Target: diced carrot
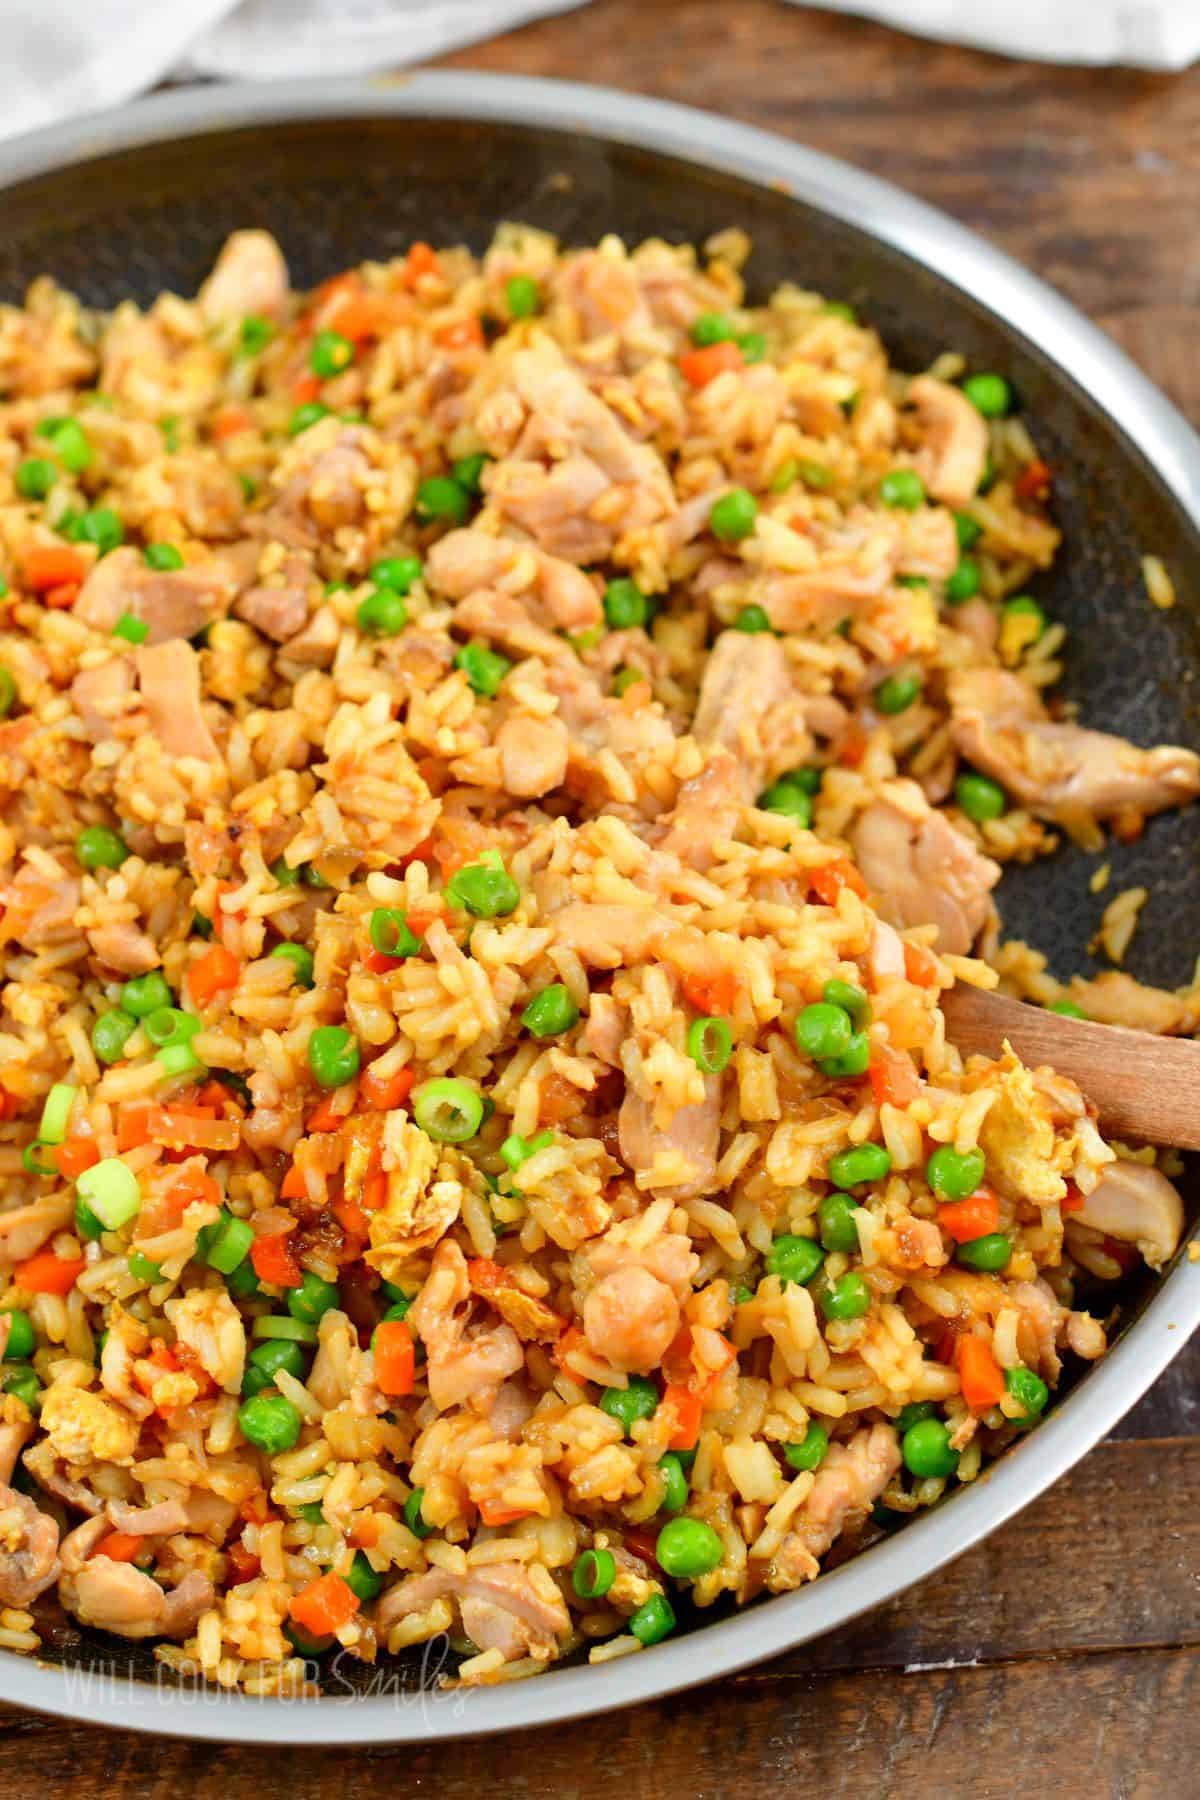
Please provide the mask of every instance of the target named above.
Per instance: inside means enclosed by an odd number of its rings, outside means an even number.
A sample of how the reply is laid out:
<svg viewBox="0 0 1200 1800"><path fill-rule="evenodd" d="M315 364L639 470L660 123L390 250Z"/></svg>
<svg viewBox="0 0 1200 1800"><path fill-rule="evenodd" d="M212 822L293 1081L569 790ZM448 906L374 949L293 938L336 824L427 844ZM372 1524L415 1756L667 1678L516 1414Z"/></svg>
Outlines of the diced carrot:
<svg viewBox="0 0 1200 1800"><path fill-rule="evenodd" d="M930 987L935 985L937 980L937 962L933 952L925 946L906 942L903 947L905 975L907 980L914 985L921 987Z"/></svg>
<svg viewBox="0 0 1200 1800"><path fill-rule="evenodd" d="M220 442L251 429L254 422L252 416L246 408L238 406L227 406L215 415L211 427L211 435L214 440Z"/></svg>
<svg viewBox="0 0 1200 1800"><path fill-rule="evenodd" d="M809 884L823 904L836 908L841 891L846 887L862 898L866 898L868 889L860 873L846 858L837 858L806 873Z"/></svg>
<svg viewBox="0 0 1200 1800"><path fill-rule="evenodd" d="M851 768L858 767L862 762L869 744L869 738L867 732L857 720L851 720L843 735L838 748L838 762L843 766Z"/></svg>
<svg viewBox="0 0 1200 1800"><path fill-rule="evenodd" d="M1046 463L1039 459L1035 459L1024 467L1013 486L1017 499L1027 502L1045 502L1049 500L1052 490L1052 471Z"/></svg>
<svg viewBox="0 0 1200 1800"><path fill-rule="evenodd" d="M726 340L686 352L679 359L679 368L686 381L694 388L701 389L723 372L744 369L745 359L739 346L731 340Z"/></svg>
<svg viewBox="0 0 1200 1800"><path fill-rule="evenodd" d="M937 1214L937 1223L958 1243L968 1243L978 1238L996 1233L999 1227L999 1203L995 1194L987 1187L981 1187L961 1201L940 1205Z"/></svg>
<svg viewBox="0 0 1200 1800"><path fill-rule="evenodd" d="M255 1272L260 1280L280 1287L299 1287L302 1283L301 1272L291 1255L286 1234L277 1233L256 1238L250 1250L251 1261Z"/></svg>
<svg viewBox="0 0 1200 1800"><path fill-rule="evenodd" d="M369 1548L377 1544L382 1531L381 1523L377 1517L366 1517L357 1522L348 1533L350 1541L358 1547Z"/></svg>
<svg viewBox="0 0 1200 1800"><path fill-rule="evenodd" d="M172 1200L181 1200L181 1211L194 1201L220 1207L222 1199L221 1190L216 1180L203 1169L193 1168L182 1172L169 1190Z"/></svg>
<svg viewBox="0 0 1200 1800"><path fill-rule="evenodd" d="M279 1193L281 1198L289 1199L306 1197L307 1189L304 1174L298 1164L293 1163L287 1171L280 1186Z"/></svg>
<svg viewBox="0 0 1200 1800"><path fill-rule="evenodd" d="M348 1236L354 1239L366 1240L369 1234L369 1221L366 1213L357 1202L343 1197L332 1202L330 1209L334 1217Z"/></svg>
<svg viewBox="0 0 1200 1800"><path fill-rule="evenodd" d="M337 1103L337 1093L330 1093L320 1101L306 1120L306 1130L311 1133L328 1133L339 1129L345 1122L347 1115Z"/></svg>
<svg viewBox="0 0 1200 1800"><path fill-rule="evenodd" d="M412 286L425 274L441 274L440 264L437 254L429 244L419 240L411 246L407 254L403 277L407 285Z"/></svg>
<svg viewBox="0 0 1200 1800"><path fill-rule="evenodd" d="M150 1143L152 1125L151 1114L160 1110L147 1104L127 1105L122 1108L117 1121L117 1148L119 1152L142 1147Z"/></svg>
<svg viewBox="0 0 1200 1800"><path fill-rule="evenodd" d="M240 1114L243 1110L237 1096L221 1082L214 1079L207 1082L200 1088L198 1097L201 1104L215 1108L218 1116L223 1108L231 1108Z"/></svg>
<svg viewBox="0 0 1200 1800"><path fill-rule="evenodd" d="M722 1016L731 1012L735 1006L740 986L735 975L729 969L716 969L705 975L690 974L683 977L681 985L685 997L696 1012L709 1016Z"/></svg>
<svg viewBox="0 0 1200 1800"><path fill-rule="evenodd" d="M382 1393L391 1396L404 1396L413 1391L415 1367L415 1347L412 1333L404 1320L383 1320L375 1329L372 1342L373 1347L376 1384Z"/></svg>
<svg viewBox="0 0 1200 1800"><path fill-rule="evenodd" d="M529 1508L506 1508L491 1500L484 1500L479 1507L480 1516L484 1524L490 1527L499 1527L529 1516Z"/></svg>
<svg viewBox="0 0 1200 1800"><path fill-rule="evenodd" d="M93 1137L81 1137L69 1139L57 1148L54 1154L54 1161L60 1176L72 1181L100 1160L99 1149Z"/></svg>
<svg viewBox="0 0 1200 1800"><path fill-rule="evenodd" d="M515 1286L513 1274L492 1259L484 1257L469 1258L466 1265L469 1284L473 1292L480 1294L488 1294L499 1288Z"/></svg>
<svg viewBox="0 0 1200 1800"><path fill-rule="evenodd" d="M230 1586L240 1585L254 1579L261 1572L261 1563L259 1558L248 1550L238 1541L226 1547L225 1552Z"/></svg>
<svg viewBox="0 0 1200 1800"><path fill-rule="evenodd" d="M694 1448L698 1440L700 1423L703 1411L703 1397L683 1385L671 1384L666 1387L660 1404L676 1420L667 1446L673 1450L689 1450Z"/></svg>
<svg viewBox="0 0 1200 1800"><path fill-rule="evenodd" d="M481 322L478 317L471 317L444 326L435 333L435 342L439 347L449 350L458 350L483 347L484 337Z"/></svg>
<svg viewBox="0 0 1200 1800"><path fill-rule="evenodd" d="M218 992L236 987L241 975L241 964L238 958L221 944L215 944L191 966L187 977L190 994L196 1005L202 1008L210 1003Z"/></svg>
<svg viewBox="0 0 1200 1800"><path fill-rule="evenodd" d="M626 1529L623 1534L623 1543L625 1548L651 1566L657 1569L657 1539L652 1533L638 1529Z"/></svg>
<svg viewBox="0 0 1200 1800"><path fill-rule="evenodd" d="M361 1204L363 1211L367 1213L380 1210L386 1205L388 1190L388 1177L384 1171L380 1170L370 1174L363 1185Z"/></svg>
<svg viewBox="0 0 1200 1800"><path fill-rule="evenodd" d="M81 583L86 575L88 567L87 561L77 550L63 546L34 546L26 551L23 562L25 584L36 592L45 593L66 583Z"/></svg>
<svg viewBox="0 0 1200 1800"><path fill-rule="evenodd" d="M899 1107L909 1104L921 1092L922 1082L910 1058L883 1045L875 1044L873 1048L868 1073L871 1086L877 1105L889 1104Z"/></svg>
<svg viewBox="0 0 1200 1800"><path fill-rule="evenodd" d="M290 1615L304 1630L318 1637L332 1633L350 1622L360 1608L360 1600L343 1578L331 1571L309 1583L290 1601Z"/></svg>
<svg viewBox="0 0 1200 1800"><path fill-rule="evenodd" d="M22 1103L19 1097L0 1086L0 1122L7 1122L15 1118L19 1115Z"/></svg>
<svg viewBox="0 0 1200 1800"><path fill-rule="evenodd" d="M996 1405L1006 1392L1004 1376L989 1346L975 1335L965 1335L959 1341L957 1361L963 1397L973 1410L985 1410Z"/></svg>
<svg viewBox="0 0 1200 1800"><path fill-rule="evenodd" d="M85 1267L84 1259L59 1258L52 1250L44 1249L14 1267L13 1276L15 1285L28 1292L61 1295L68 1293Z"/></svg>
<svg viewBox="0 0 1200 1800"><path fill-rule="evenodd" d="M1067 1215L1083 1210L1085 1203L1083 1196L1073 1183L1067 1182L1067 1191L1060 1203L1060 1214Z"/></svg>
<svg viewBox="0 0 1200 1800"><path fill-rule="evenodd" d="M306 373L298 378L291 386L291 399L295 405L304 405L314 401L320 396L321 384L320 378L315 373Z"/></svg>
<svg viewBox="0 0 1200 1800"><path fill-rule="evenodd" d="M120 1562L131 1562L146 1549L146 1540L142 1537L115 1530L106 1535L97 1545L94 1554Z"/></svg>
<svg viewBox="0 0 1200 1800"><path fill-rule="evenodd" d="M81 583L73 581L66 581L46 590L42 596L43 602L46 607L59 610L68 610L73 606L79 594Z"/></svg>
<svg viewBox="0 0 1200 1800"><path fill-rule="evenodd" d="M385 1077L376 1076L369 1067L361 1079L359 1091L364 1102L374 1110L391 1111L405 1104L415 1082L415 1073L410 1067L404 1067Z"/></svg>
<svg viewBox="0 0 1200 1800"><path fill-rule="evenodd" d="M552 1354L553 1359L561 1368L566 1368L572 1355L586 1345L583 1330L575 1325L567 1329L559 1340Z"/></svg>
<svg viewBox="0 0 1200 1800"><path fill-rule="evenodd" d="M173 1103L170 1107L155 1108L149 1115L150 1141L171 1149L188 1148L225 1155L237 1149L241 1138L240 1120L214 1117L214 1108L200 1104L182 1105Z"/></svg>
<svg viewBox="0 0 1200 1800"><path fill-rule="evenodd" d="M404 959L388 955L373 948L363 954L363 965L369 972L379 974L387 974L401 967Z"/></svg>
<svg viewBox="0 0 1200 1800"><path fill-rule="evenodd" d="M363 294L349 297L337 309L333 322L337 331L356 344L382 336L403 322L411 313L411 303L397 295Z"/></svg>

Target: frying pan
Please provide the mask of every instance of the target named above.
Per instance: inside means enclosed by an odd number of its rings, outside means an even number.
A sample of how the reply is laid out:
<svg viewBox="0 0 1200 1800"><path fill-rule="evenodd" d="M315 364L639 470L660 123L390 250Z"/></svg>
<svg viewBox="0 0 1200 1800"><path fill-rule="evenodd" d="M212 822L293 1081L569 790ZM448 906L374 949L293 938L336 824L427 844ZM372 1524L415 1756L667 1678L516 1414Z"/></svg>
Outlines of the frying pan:
<svg viewBox="0 0 1200 1800"><path fill-rule="evenodd" d="M526 220L581 245L608 233L698 241L729 223L747 227L756 247L747 273L756 298L787 278L851 301L879 328L898 366L920 367L948 346L1010 379L1054 478L1055 513L1066 537L1060 565L1033 590L1071 629L1066 689L1089 721L1147 742L1199 743L1200 598L1188 583L1200 560L1200 442L1173 408L1107 339L1049 289L966 230L886 184L766 133L681 107L574 84L441 72L395 82L286 84L170 92L118 113L54 128L0 148L0 298L15 300L43 270L96 306L196 288L230 229L261 224L278 236L301 288L366 257L393 257L417 238L484 248L498 220ZM968 1488L803 1591L685 1620L680 1634L642 1654L602 1666L562 1666L531 1682L464 1692L445 1688L440 1645L366 1669L343 1658L327 1672L325 1697L306 1701L259 1700L176 1684L141 1646L74 1629L51 1632L39 1662L0 1652L0 1694L11 1703L142 1730L243 1742L354 1743L431 1739L559 1721L674 1691L800 1644L883 1602L958 1555L1026 1504L1083 1455L1147 1389L1200 1320L1200 1273L1183 1251L1163 1281L1142 1270L1121 1288L1123 1330L1109 1355L1080 1378L1039 1427ZM1153 890L1130 964L1142 978L1172 986L1187 981L1200 939L1200 809L1155 818L1138 844L1111 847L1115 884ZM1090 968L1086 947L1101 905L1088 889L1094 861L1067 848L1051 860L1006 874L1000 898L1008 930L1044 948L1060 976ZM1156 552L1179 583L1180 605L1157 612L1145 597L1139 557Z"/></svg>

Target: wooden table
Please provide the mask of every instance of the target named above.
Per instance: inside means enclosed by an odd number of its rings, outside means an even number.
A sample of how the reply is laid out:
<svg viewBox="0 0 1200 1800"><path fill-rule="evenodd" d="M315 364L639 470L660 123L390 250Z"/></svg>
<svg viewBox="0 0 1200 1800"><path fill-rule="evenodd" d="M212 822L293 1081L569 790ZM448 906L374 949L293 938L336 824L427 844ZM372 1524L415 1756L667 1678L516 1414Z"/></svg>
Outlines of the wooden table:
<svg viewBox="0 0 1200 1800"><path fill-rule="evenodd" d="M794 1788L821 1795L1025 1800L1025 1796L1174 1797L1197 1791L1200 1744L1200 1338L1116 1433L1050 1494L958 1564L874 1615L813 1646L718 1685L610 1718L498 1742L360 1752L258 1751L152 1742L0 1710L0 1785L19 1794L260 1800L380 1792L471 1800L490 1792L500 1800L753 1800ZM1117 338L1200 424L1200 359L1195 348L1200 279L1200 67L1181 77L1047 68L936 46L861 22L762 0L596 0L594 5L445 59L445 65L584 79L710 108L801 140L896 181L974 226L1050 280Z"/></svg>

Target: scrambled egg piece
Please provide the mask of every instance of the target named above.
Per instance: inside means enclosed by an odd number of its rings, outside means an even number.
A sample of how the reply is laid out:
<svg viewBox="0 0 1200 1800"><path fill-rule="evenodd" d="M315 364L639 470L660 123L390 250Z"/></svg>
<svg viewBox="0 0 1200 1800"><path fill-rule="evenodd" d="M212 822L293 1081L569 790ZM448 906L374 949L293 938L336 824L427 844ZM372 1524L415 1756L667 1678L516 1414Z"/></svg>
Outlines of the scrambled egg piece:
<svg viewBox="0 0 1200 1800"><path fill-rule="evenodd" d="M56 1383L44 1393L40 1420L57 1454L69 1463L83 1463L92 1460L126 1466L132 1463L139 1433L138 1423L112 1403L87 1390Z"/></svg>
<svg viewBox="0 0 1200 1800"><path fill-rule="evenodd" d="M979 1144L987 1159L987 1179L1009 1198L1024 1198L1041 1206L1061 1200L1067 1191L1062 1171L1071 1166L1074 1137L1057 1141L1047 1102L1039 1091L1033 1076L1006 1043L1004 1056L982 1085L998 1089L979 1133Z"/></svg>
<svg viewBox="0 0 1200 1800"><path fill-rule="evenodd" d="M198 1288L166 1303L165 1310L180 1342L194 1351L204 1371L227 1393L240 1393L246 1353L245 1327L238 1309L224 1288Z"/></svg>
<svg viewBox="0 0 1200 1800"><path fill-rule="evenodd" d="M384 1162L387 1175L387 1198L383 1207L369 1215L370 1246L364 1259L387 1279L395 1280L402 1266L413 1254L436 1243L460 1214L465 1188L458 1176L454 1152L436 1145L427 1134L397 1111L388 1115L384 1136Z"/></svg>

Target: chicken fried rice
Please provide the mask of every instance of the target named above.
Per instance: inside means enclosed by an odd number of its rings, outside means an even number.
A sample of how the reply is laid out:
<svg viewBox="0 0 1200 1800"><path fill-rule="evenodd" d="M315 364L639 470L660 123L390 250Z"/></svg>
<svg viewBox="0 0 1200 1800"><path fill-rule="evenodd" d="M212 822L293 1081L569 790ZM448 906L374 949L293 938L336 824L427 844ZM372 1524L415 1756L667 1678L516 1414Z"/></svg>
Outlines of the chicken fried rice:
<svg viewBox="0 0 1200 1800"><path fill-rule="evenodd" d="M316 1691L325 1650L371 1660L447 1633L468 1683L519 1678L574 1653L598 1662L657 1643L688 1609L786 1591L963 1482L1036 1423L1066 1365L1104 1353L1115 1281L1139 1256L1161 1268L1182 1234L1181 1200L1151 1153L1104 1142L1084 1095L1050 1070L957 1055L937 1003L956 980L1171 1031L1195 1029L1198 996L1141 990L1119 973L1063 989L1032 950L1001 943L992 893L1003 863L1124 834L1200 788L1197 756L1082 729L1051 698L1065 633L1024 590L1057 553L1051 478L1002 378L950 357L908 376L849 308L793 286L752 307L743 292L744 236L565 251L540 231L505 226L484 256L419 244L297 296L266 233L235 233L197 296L96 314L44 279L0 315L0 957L0 1285L0 1646L32 1652L54 1598L83 1626L150 1642L169 1667L254 1693Z"/></svg>

